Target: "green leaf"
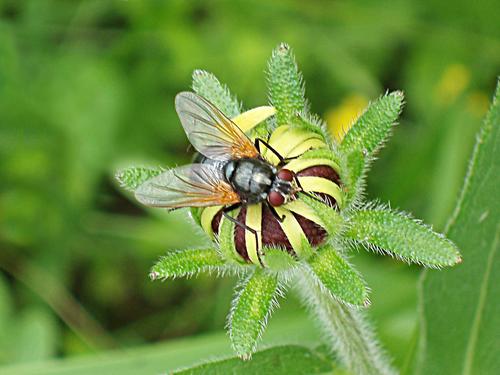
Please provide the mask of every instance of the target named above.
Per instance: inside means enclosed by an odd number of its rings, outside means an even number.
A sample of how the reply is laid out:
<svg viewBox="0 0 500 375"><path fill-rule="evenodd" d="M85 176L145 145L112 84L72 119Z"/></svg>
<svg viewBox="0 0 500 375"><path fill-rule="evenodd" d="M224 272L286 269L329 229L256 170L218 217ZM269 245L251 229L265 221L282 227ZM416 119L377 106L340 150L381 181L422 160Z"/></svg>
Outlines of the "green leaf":
<svg viewBox="0 0 500 375"><path fill-rule="evenodd" d="M256 353L251 361L242 361L238 358L231 358L207 363L188 369L176 372L175 374L181 375L211 374L215 375L220 374L231 374L236 375L259 374L292 375L333 373L334 366L331 360L328 356L321 352L310 350L312 349L294 345L289 345L270 348Z"/></svg>
<svg viewBox="0 0 500 375"><path fill-rule="evenodd" d="M360 275L353 268L330 244L317 249L317 254L308 261L311 268L323 285L336 299L348 305L365 306L369 306L368 294L368 290Z"/></svg>
<svg viewBox="0 0 500 375"><path fill-rule="evenodd" d="M420 351L417 357L416 374L497 374L500 367L500 317L499 308L500 284L497 279L500 274L500 207L499 203L500 189L500 85L499 85L491 108L479 133L463 189L454 214L451 218L448 235L460 247L465 261L456 269L445 272L426 272L423 277L421 300L422 311L421 320Z"/></svg>
<svg viewBox="0 0 500 375"><path fill-rule="evenodd" d="M161 168L145 167L131 167L123 169L117 171L115 177L119 183L121 187L122 187L130 191L135 191L136 188L149 179L154 177L165 171Z"/></svg>
<svg viewBox="0 0 500 375"><path fill-rule="evenodd" d="M220 255L215 249L197 249L195 250L184 250L170 253L162 258L153 266L150 275L151 279L165 279L192 275L202 271L219 269L224 266L225 262Z"/></svg>
<svg viewBox="0 0 500 375"><path fill-rule="evenodd" d="M241 105L235 96L230 93L230 91L226 85L220 83L218 79L212 74L202 70L195 70L193 73L193 82L192 86L194 91L199 95L207 99L225 114L227 117L232 118L241 113Z"/></svg>
<svg viewBox="0 0 500 375"><path fill-rule="evenodd" d="M353 211L349 218L349 227L345 235L369 248L381 249L402 260L436 268L455 265L461 261L460 253L454 244L442 235L435 232L429 227L424 225L402 213L394 211L381 207L373 209L364 209Z"/></svg>
<svg viewBox="0 0 500 375"><path fill-rule="evenodd" d="M271 312L273 305L277 305L276 298L279 292L277 277L257 267L253 274L244 280L240 285L229 316L229 333L232 345L237 355L245 359L250 358L251 354L255 351L257 342L264 330Z"/></svg>
<svg viewBox="0 0 500 375"><path fill-rule="evenodd" d="M397 91L392 93L384 95L371 104L363 114L349 130L343 139L341 145L341 150L347 155L354 150L362 151L365 156L369 157L382 146L383 143L387 138L401 111L404 98L402 92Z"/></svg>
<svg viewBox="0 0 500 375"><path fill-rule="evenodd" d="M176 338L158 343L127 348L125 356L123 350L115 350L101 351L87 355L60 357L45 361L26 364L8 365L0 366L0 375L73 375L106 374L134 375L141 374L170 374L177 369L190 367L208 359L219 358L231 358L234 354L228 344L227 333L220 330L199 335ZM293 343L299 342L305 345L315 346L319 340L318 334L311 321L307 317L302 308L298 310L288 313L281 311L280 319L274 320L272 325L266 330L264 341L265 345L272 345L287 346ZM290 336L290 327L293 327L293 337Z"/></svg>
<svg viewBox="0 0 500 375"><path fill-rule="evenodd" d="M296 62L290 47L282 42L273 52L269 62L267 72L269 97L271 105L275 107L277 111L276 116L277 125L290 124L297 114L304 111L306 103L304 96L305 92L302 76L298 69Z"/></svg>

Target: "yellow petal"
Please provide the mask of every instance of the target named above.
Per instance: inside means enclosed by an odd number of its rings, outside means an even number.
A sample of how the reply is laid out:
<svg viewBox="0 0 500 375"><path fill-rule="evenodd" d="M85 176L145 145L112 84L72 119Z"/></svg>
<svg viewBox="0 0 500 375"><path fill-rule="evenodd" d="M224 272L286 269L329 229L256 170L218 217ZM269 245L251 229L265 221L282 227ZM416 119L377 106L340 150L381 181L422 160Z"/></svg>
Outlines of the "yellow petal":
<svg viewBox="0 0 500 375"><path fill-rule="evenodd" d="M276 108L269 106L260 106L262 107L257 107L240 114L231 120L243 131L247 132L253 128L257 125L262 122L276 113Z"/></svg>
<svg viewBox="0 0 500 375"><path fill-rule="evenodd" d="M324 145L320 135L301 128L293 128L287 125L282 125L275 130L270 137L269 144L283 157L289 157L292 151L293 151L295 155L300 155L300 151L304 152L311 147L313 148L318 147L319 144ZM271 152L265 148L262 150L262 154L269 162L276 164L279 162L278 158ZM305 146L303 144L310 141L313 143Z"/></svg>
<svg viewBox="0 0 500 375"><path fill-rule="evenodd" d="M212 223L213 219L216 215L224 206L213 206L205 208L204 208L200 218L201 224L202 227L207 234L213 239L214 239L214 234L212 230Z"/></svg>
<svg viewBox="0 0 500 375"><path fill-rule="evenodd" d="M302 201L298 200L294 200L289 202L285 205L283 207L295 213L304 217L309 220L314 222L322 227L325 227L325 225L321 218L319 217L313 209Z"/></svg>
<svg viewBox="0 0 500 375"><path fill-rule="evenodd" d="M337 171L339 170L339 166L335 162L330 159L322 158L297 158L299 159L294 159L287 164L286 164L285 168L290 170L296 173L313 166L325 165L330 167Z"/></svg>
<svg viewBox="0 0 500 375"><path fill-rule="evenodd" d="M307 192L311 192L322 193L327 194L334 198L339 206L342 206L342 192L339 186L333 182L325 178L314 176L302 176L298 177L301 187Z"/></svg>
<svg viewBox="0 0 500 375"><path fill-rule="evenodd" d="M262 237L261 233L262 215L262 204L255 204L247 206L245 225L257 231L257 239L258 243L256 243L256 239L254 234L248 230L245 230L245 241L247 253L252 263L256 264L260 264L258 255L257 251L262 248Z"/></svg>
<svg viewBox="0 0 500 375"><path fill-rule="evenodd" d="M281 227L296 254L300 256L303 251L303 243L308 243L308 240L305 234L297 220L291 212L284 208L279 207L275 207L276 212L281 216L285 216L284 220L280 224Z"/></svg>
<svg viewBox="0 0 500 375"><path fill-rule="evenodd" d="M316 138L312 138L306 140L295 147L287 153L287 157L291 158L299 156L309 150L314 149L326 147L326 145L324 141L320 139Z"/></svg>

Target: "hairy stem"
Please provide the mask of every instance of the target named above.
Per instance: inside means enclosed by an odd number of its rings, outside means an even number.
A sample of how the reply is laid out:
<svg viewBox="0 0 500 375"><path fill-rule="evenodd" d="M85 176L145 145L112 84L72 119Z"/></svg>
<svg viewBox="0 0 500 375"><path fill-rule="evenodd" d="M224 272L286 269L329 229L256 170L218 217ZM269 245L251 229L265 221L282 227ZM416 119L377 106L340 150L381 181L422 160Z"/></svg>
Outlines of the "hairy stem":
<svg viewBox="0 0 500 375"><path fill-rule="evenodd" d="M352 374L375 375L393 375L397 373L391 366L387 357L381 348L371 328L366 320L362 311L343 305L330 296L320 285L310 272L301 272L298 276L297 289L302 299L319 323L328 345L337 354L340 361Z"/></svg>

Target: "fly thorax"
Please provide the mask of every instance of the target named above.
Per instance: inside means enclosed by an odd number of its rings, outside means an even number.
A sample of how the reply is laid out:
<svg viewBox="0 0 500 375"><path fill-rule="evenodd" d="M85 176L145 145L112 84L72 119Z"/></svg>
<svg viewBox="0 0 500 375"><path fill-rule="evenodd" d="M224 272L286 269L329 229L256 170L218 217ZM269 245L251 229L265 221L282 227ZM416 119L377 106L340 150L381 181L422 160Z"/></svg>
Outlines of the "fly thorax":
<svg viewBox="0 0 500 375"><path fill-rule="evenodd" d="M224 174L229 183L245 202L250 203L257 203L266 199L267 195L271 188L276 173L275 168L268 163L262 160L253 158L245 158L228 162L224 169Z"/></svg>
<svg viewBox="0 0 500 375"><path fill-rule="evenodd" d="M226 181L231 182L235 169L236 165L235 161L231 160L232 161L227 162L223 169L224 173L224 178L225 176Z"/></svg>
<svg viewBox="0 0 500 375"><path fill-rule="evenodd" d="M269 170L258 168L254 168L254 172L251 179L250 186L250 191L255 194L259 194L266 193L269 191L272 184L272 180L273 176L271 171Z"/></svg>

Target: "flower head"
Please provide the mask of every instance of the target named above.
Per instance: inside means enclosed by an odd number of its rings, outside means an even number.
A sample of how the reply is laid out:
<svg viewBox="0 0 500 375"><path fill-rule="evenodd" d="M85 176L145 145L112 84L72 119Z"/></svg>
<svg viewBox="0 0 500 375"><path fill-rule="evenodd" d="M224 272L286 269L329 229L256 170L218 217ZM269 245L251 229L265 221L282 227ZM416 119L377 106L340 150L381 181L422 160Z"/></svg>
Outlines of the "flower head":
<svg viewBox="0 0 500 375"><path fill-rule="evenodd" d="M240 104L214 76L206 72L196 71L193 77L193 90L208 100L235 123L252 140L258 137L267 140L270 147L285 159L284 168L294 173L301 187L290 201L275 208L278 218L264 203L248 204L230 212L230 217L222 215L223 205L191 209L193 217L213 241L214 246L206 249L194 249L170 252L155 265L151 272L151 279L164 279L191 275L204 271L231 272L242 276L228 320L228 327L233 348L242 358L248 358L254 350L271 312L290 281L299 272L310 276L326 295L349 307L369 306L368 289L361 276L346 259L350 248L360 245L369 250L379 251L405 261L435 268L454 265L461 260L458 250L449 240L407 215L377 204L363 202L364 177L375 154L388 136L400 112L404 97L399 91L385 95L372 103L342 138L331 140L323 122L308 112L302 78L289 47L282 44L273 53L267 70L270 105L240 113ZM159 169L131 168L120 172L117 176L121 183L132 190L139 189L164 171ZM262 158L275 165L281 161L270 149L262 149Z"/></svg>

